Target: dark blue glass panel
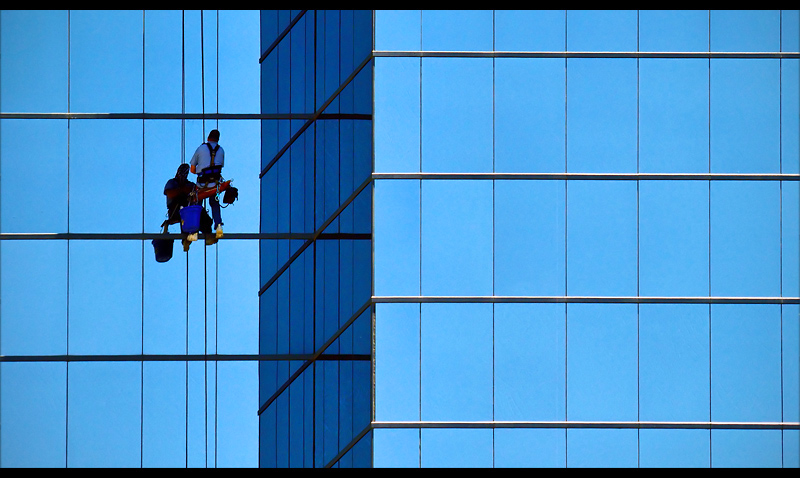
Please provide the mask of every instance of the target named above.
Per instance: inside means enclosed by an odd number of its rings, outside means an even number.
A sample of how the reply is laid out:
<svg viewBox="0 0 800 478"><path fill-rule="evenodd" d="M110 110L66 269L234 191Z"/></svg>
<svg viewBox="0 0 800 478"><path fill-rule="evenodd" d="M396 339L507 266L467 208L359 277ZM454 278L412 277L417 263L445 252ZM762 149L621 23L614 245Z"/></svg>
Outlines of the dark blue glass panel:
<svg viewBox="0 0 800 478"><path fill-rule="evenodd" d="M495 60L495 107L495 172L559 172L565 170L565 80L564 59L538 59L500 58Z"/></svg>
<svg viewBox="0 0 800 478"><path fill-rule="evenodd" d="M63 363L0 363L0 419L3 425L0 431L0 465L4 468L65 467L67 463L66 444L67 437L66 376L67 365Z"/></svg>
<svg viewBox="0 0 800 478"><path fill-rule="evenodd" d="M565 304L495 304L494 309L494 420L513 421L564 420L566 416L565 359Z"/></svg>

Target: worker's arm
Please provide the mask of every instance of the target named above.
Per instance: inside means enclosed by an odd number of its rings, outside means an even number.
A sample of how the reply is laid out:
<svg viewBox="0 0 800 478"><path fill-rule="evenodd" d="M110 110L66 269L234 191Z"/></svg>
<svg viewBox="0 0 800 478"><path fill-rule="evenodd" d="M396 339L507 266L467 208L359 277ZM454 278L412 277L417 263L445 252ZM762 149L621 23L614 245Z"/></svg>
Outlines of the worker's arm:
<svg viewBox="0 0 800 478"><path fill-rule="evenodd" d="M196 174L197 174L196 171L196 167L193 163L190 167L190 169L191 173Z"/></svg>

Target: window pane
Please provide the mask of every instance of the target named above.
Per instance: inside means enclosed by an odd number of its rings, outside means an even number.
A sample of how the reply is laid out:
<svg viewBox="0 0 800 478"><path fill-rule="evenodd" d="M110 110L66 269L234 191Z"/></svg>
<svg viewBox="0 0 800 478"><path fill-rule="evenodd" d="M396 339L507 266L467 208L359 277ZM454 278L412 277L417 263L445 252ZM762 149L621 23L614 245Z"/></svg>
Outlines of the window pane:
<svg viewBox="0 0 800 478"><path fill-rule="evenodd" d="M776 173L780 171L780 122L781 118L780 103L780 61L767 59L753 60L711 60L711 136L710 140L711 172L718 173Z"/></svg>
<svg viewBox="0 0 800 478"><path fill-rule="evenodd" d="M637 63L635 59L578 59L567 59L567 171L572 172L637 172Z"/></svg>
<svg viewBox="0 0 800 478"><path fill-rule="evenodd" d="M375 160L375 172L411 172L420 171L420 60L416 58L377 58L375 70Z"/></svg>
<svg viewBox="0 0 800 478"><path fill-rule="evenodd" d="M492 181L441 180L427 180L422 182L422 295L492 295Z"/></svg>
<svg viewBox="0 0 800 478"><path fill-rule="evenodd" d="M177 113L181 111L182 105L182 76L184 72L182 66L182 12L176 11L149 10L144 12L145 39L144 52L144 64L145 112Z"/></svg>
<svg viewBox="0 0 800 478"><path fill-rule="evenodd" d="M798 174L800 170L800 60L782 60L780 64L781 74L781 173Z"/></svg>
<svg viewBox="0 0 800 478"><path fill-rule="evenodd" d="M565 28L565 10L495 10L495 50L500 51L561 51L565 50L566 33Z"/></svg>
<svg viewBox="0 0 800 478"><path fill-rule="evenodd" d="M258 417L253 411L253 404L257 401L258 387L257 362L218 362L218 381L215 388L217 394L216 426L218 426L216 439L218 443L216 451L209 449L209 454L216 456L218 467L256 467L258 454ZM215 446L209 443L209 447Z"/></svg>
<svg viewBox="0 0 800 478"><path fill-rule="evenodd" d="M478 58L422 58L422 167L425 172L488 172L492 171L493 81L492 59Z"/></svg>
<svg viewBox="0 0 800 478"><path fill-rule="evenodd" d="M375 419L381 421L412 420L420 420L420 304L376 304L375 321Z"/></svg>
<svg viewBox="0 0 800 478"><path fill-rule="evenodd" d="M781 432L776 430L711 430L711 466L717 468L777 468L782 466Z"/></svg>
<svg viewBox="0 0 800 478"><path fill-rule="evenodd" d="M422 50L447 51L453 50L460 51L491 51L493 42L493 11L489 10L422 10Z"/></svg>
<svg viewBox="0 0 800 478"><path fill-rule="evenodd" d="M422 420L492 420L492 304L422 304L421 360ZM427 459L423 450L423 460ZM455 389L460 393L454 394Z"/></svg>
<svg viewBox="0 0 800 478"><path fill-rule="evenodd" d="M709 187L707 181L641 181L639 199L639 294L645 296L707 296L709 292L709 256L709 222L708 205Z"/></svg>
<svg viewBox="0 0 800 478"><path fill-rule="evenodd" d="M68 65L69 17L67 11L22 11L4 10L0 16L0 97L0 106L3 112L68 112ZM3 140L9 138L4 131Z"/></svg>
<svg viewBox="0 0 800 478"><path fill-rule="evenodd" d="M780 295L780 184L772 181L711 181L711 296L762 296L775 297Z"/></svg>
<svg viewBox="0 0 800 478"><path fill-rule="evenodd" d="M421 15L419 10L375 10L375 50L402 50L413 51L421 49Z"/></svg>
<svg viewBox="0 0 800 478"><path fill-rule="evenodd" d="M139 467L141 463L141 363L122 363L94 362L90 363L74 363L70 365L68 391L68 436L67 467Z"/></svg>
<svg viewBox="0 0 800 478"><path fill-rule="evenodd" d="M638 435L637 430L588 429L573 429L567 431L567 467L584 468L588 467L605 468L632 468L638 466Z"/></svg>
<svg viewBox="0 0 800 478"><path fill-rule="evenodd" d="M566 447L565 430L533 429L501 429L494 430L494 467L531 468L536 467L557 468L566 466Z"/></svg>
<svg viewBox="0 0 800 478"><path fill-rule="evenodd" d="M709 309L707 305L685 304L640 304L639 309L639 419L645 421L709 421Z"/></svg>
<svg viewBox="0 0 800 478"><path fill-rule="evenodd" d="M495 294L512 296L539 295L565 295L565 183L561 181L539 181L501 180L495 182L495 237L494 266Z"/></svg>
<svg viewBox="0 0 800 478"><path fill-rule="evenodd" d="M499 172L559 172L565 170L565 96L564 59L543 59L497 58L495 62L495 170Z"/></svg>
<svg viewBox="0 0 800 478"><path fill-rule="evenodd" d="M567 420L637 420L637 309L635 304L567 304Z"/></svg>
<svg viewBox="0 0 800 478"><path fill-rule="evenodd" d="M711 306L711 379L711 421L781 421L781 323L780 306L764 304L743 304L739 305L715 304Z"/></svg>
<svg viewBox="0 0 800 478"><path fill-rule="evenodd" d="M567 294L574 295L636 296L637 278L636 183L632 181L568 181L567 188Z"/></svg>
<svg viewBox="0 0 800 478"><path fill-rule="evenodd" d="M671 11L639 10L639 51L675 52L690 51L708 51L708 11L695 10L681 11Z"/></svg>
<svg viewBox="0 0 800 478"><path fill-rule="evenodd" d="M733 51L737 52L760 51L772 52L780 50L780 11L774 10L770 11L762 10L711 10L710 15L711 45L712 51Z"/></svg>
<svg viewBox="0 0 800 478"><path fill-rule="evenodd" d="M420 195L420 180L376 180L375 185L374 215L375 219L374 242L374 286L376 295L420 295L420 211L419 207Z"/></svg>
<svg viewBox="0 0 800 478"><path fill-rule="evenodd" d="M0 285L0 355L53 355L66 353L67 339L67 241L1 241L0 246L1 274L3 279Z"/></svg>
<svg viewBox="0 0 800 478"><path fill-rule="evenodd" d="M572 51L637 51L637 24L638 16L636 10L588 10L582 11L568 10L567 15L567 50Z"/></svg>
<svg viewBox="0 0 800 478"><path fill-rule="evenodd" d="M186 362L146 362L143 366L143 385L142 420L143 432L142 443L143 449L142 458L144 467L185 467L186 443Z"/></svg>
<svg viewBox="0 0 800 478"><path fill-rule="evenodd" d="M66 467L66 372L67 366L63 363L0 363L0 421L4 425L0 429L0 464L3 468Z"/></svg>
<svg viewBox="0 0 800 478"><path fill-rule="evenodd" d="M708 102L708 60L684 59L641 59L639 69L639 116L640 124L639 139L640 171L650 173L660 172L673 173L699 173L708 172L709 129Z"/></svg>
<svg viewBox="0 0 800 478"><path fill-rule="evenodd" d="M427 468L483 468L492 467L493 457L493 435L492 430L486 429L423 429L421 433L421 445L420 450L422 467Z"/></svg>
<svg viewBox="0 0 800 478"><path fill-rule="evenodd" d="M494 375L494 420L512 421L564 420L566 416L565 389L565 306L561 304L495 304L494 349L495 370Z"/></svg>
<svg viewBox="0 0 800 478"><path fill-rule="evenodd" d="M418 468L420 465L419 459L420 437L420 431L417 429L374 429L373 467L378 468Z"/></svg>
<svg viewBox="0 0 800 478"><path fill-rule="evenodd" d="M710 464L710 435L708 430L662 430L644 429L639 431L640 459L640 466L654 468L708 468Z"/></svg>

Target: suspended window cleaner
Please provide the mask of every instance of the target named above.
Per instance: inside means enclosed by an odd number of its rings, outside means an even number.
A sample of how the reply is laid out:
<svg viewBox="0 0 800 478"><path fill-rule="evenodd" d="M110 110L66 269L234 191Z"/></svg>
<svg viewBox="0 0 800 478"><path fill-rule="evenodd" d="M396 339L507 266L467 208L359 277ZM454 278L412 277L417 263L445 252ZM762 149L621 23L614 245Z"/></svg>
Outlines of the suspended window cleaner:
<svg viewBox="0 0 800 478"><path fill-rule="evenodd" d="M164 188L164 193L167 198L167 218L162 224L162 232L167 235L169 224L181 223L182 243L184 252L188 252L191 243L198 239L198 232L203 232L205 245L214 245L223 234L220 208L232 204L238 197L238 189L231 186L232 180L225 180L220 173L224 164L224 151L219 144L219 130L212 130L207 137L208 141L197 148L189 164L181 164L174 177L167 182ZM167 262L172 256L172 239L154 239L153 244L158 262ZM212 220L203 204L205 199L209 199L215 228L212 232ZM189 171L197 175L197 184L187 179ZM222 201L225 206L220 206L219 195L224 192Z"/></svg>

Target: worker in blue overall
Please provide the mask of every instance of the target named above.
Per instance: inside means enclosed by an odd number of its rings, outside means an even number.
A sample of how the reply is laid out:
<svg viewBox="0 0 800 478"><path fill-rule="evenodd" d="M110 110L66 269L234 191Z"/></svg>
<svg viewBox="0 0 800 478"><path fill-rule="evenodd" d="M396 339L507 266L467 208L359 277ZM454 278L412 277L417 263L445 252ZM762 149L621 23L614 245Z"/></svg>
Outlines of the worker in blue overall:
<svg viewBox="0 0 800 478"><path fill-rule="evenodd" d="M224 149L218 144L220 135L219 131L215 129L209 132L206 142L200 145L196 150L190 161L190 169L192 173L197 174L197 186L200 188L216 187L221 177L221 170L224 165ZM215 194L209 198L215 230L214 236L206 235L206 242L207 244L216 242L223 235L220 205Z"/></svg>

